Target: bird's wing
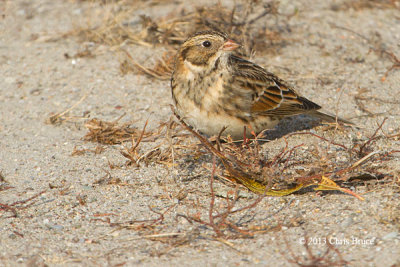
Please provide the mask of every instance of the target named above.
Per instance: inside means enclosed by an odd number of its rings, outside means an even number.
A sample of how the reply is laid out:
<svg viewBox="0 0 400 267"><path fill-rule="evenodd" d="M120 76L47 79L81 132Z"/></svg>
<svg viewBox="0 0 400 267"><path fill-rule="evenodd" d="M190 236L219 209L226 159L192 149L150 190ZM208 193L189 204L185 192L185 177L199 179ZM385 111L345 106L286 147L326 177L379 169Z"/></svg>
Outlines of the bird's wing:
<svg viewBox="0 0 400 267"><path fill-rule="evenodd" d="M273 74L268 72L261 67L253 63L235 56L231 56L230 62L232 65L234 83L242 89L248 89L252 91L253 100L251 104L251 112L268 115L287 116L298 114L320 109L321 107L315 103L299 95L291 88L280 79Z"/></svg>

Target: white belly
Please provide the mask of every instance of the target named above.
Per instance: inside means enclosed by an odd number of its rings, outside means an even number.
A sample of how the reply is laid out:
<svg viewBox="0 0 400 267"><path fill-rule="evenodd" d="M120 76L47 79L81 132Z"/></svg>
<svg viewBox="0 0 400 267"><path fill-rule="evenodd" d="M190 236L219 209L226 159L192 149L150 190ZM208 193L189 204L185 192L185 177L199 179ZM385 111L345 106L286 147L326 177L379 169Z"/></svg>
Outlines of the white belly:
<svg viewBox="0 0 400 267"><path fill-rule="evenodd" d="M230 117L226 114L207 111L203 109L201 110L191 102L186 104L185 112L181 115L185 122L201 132L210 136L219 134L223 127L227 127L223 135L229 134L233 136L240 133L243 138L243 131L245 123L239 119Z"/></svg>

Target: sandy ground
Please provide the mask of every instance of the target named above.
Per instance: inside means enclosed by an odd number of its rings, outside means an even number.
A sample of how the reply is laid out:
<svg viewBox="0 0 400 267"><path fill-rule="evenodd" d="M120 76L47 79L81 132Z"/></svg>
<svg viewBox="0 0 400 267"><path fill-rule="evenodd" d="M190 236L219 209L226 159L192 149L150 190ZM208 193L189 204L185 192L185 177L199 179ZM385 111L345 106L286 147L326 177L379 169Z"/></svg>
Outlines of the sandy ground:
<svg viewBox="0 0 400 267"><path fill-rule="evenodd" d="M82 141L86 131L83 116L111 121L126 113L123 121L134 121L139 129L149 119L151 129L171 116L169 83L130 73L124 76L120 72L118 59L109 47L102 47L95 57L65 58L64 54L74 55L83 45L73 38L57 38L85 20L84 15L90 4L86 2L53 0L2 0L0 4L0 170L2 177L0 187L0 266L63 266L202 265L213 266L226 265L283 266L294 265L292 252L304 264L312 261L301 241L308 242L315 256L321 256L328 247L325 243L332 243L348 266L395 266L400 265L399 154L394 154L390 161L367 163L380 169L381 177L369 186L362 183L349 188L365 197L365 202L341 193L317 194L313 191L281 197L267 197L253 209L242 214L236 220L248 220L266 230L252 237L226 241L215 239L212 229L196 223L190 223L180 215L199 211L207 218L207 209L210 199L209 172L193 159L187 158L175 167L152 163L138 167L125 166L126 159L120 153L121 145L105 146L105 152L98 154L88 152L77 156L71 156L74 149L94 149L98 144ZM392 63L389 59L370 50L367 42L355 34L331 25L346 27L375 41L400 56L400 8L344 8L340 1L281 1L280 11L286 14L298 11L290 20L290 41L272 54L257 53L254 60L294 84L302 94L331 111L338 110L340 116L353 119L362 129L329 130L329 136L349 145L357 136L371 136L384 117L388 118L382 129L389 134L399 134L399 119L400 69L390 72L385 81L380 80ZM182 5L180 0L160 6L149 5L136 13L158 16ZM45 123L50 115L67 109L84 98L69 114L78 118L57 125ZM148 60L154 54L154 49L132 44L130 50L139 63ZM378 140L374 148L383 151L400 149L398 138ZM290 146L302 143L315 147L321 144L309 135L290 137ZM265 151L274 155L284 144L281 138L262 145ZM369 116L356 102L354 98L360 88L365 88L363 106L376 116ZM158 215L149 209L165 213L163 222L154 226L136 221L156 219ZM241 188L240 206L252 201L257 196ZM120 180L122 184L99 184L95 182L109 175ZM215 189L223 194L232 188L216 180ZM331 249L327 259L339 260L338 253ZM316 133L323 134L323 127L315 128ZM148 236L166 233L165 238ZM35 197L29 202L10 204ZM119 167L110 170L110 162ZM186 197L180 197L178 192L186 192ZM288 127L284 123L280 127L284 130ZM118 221L122 226L111 225Z"/></svg>

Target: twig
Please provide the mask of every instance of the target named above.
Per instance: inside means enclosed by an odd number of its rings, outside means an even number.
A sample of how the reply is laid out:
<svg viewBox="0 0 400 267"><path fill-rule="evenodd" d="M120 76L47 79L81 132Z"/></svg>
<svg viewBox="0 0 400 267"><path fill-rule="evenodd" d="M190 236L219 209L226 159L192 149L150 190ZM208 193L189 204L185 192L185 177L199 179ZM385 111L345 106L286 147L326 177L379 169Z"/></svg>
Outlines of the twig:
<svg viewBox="0 0 400 267"><path fill-rule="evenodd" d="M377 135L377 134L382 128L387 119L388 118L384 118L384 119L381 124L379 124L377 129L376 129L374 133L365 143L360 146L358 153L358 155L362 155L364 150L366 147L368 145L374 140L378 138ZM353 149L355 148L354 146Z"/></svg>
<svg viewBox="0 0 400 267"><path fill-rule="evenodd" d="M0 203L0 210L2 210L9 211L13 213L13 217L17 217L18 215L18 214L15 208L14 208L9 205Z"/></svg>
<svg viewBox="0 0 400 267"><path fill-rule="evenodd" d="M216 241L220 242L225 245L240 253L244 253L238 249L234 246L235 245L225 239L221 238L215 238Z"/></svg>
<svg viewBox="0 0 400 267"><path fill-rule="evenodd" d="M27 199L19 201L13 202L15 203L10 204L10 206L15 206L19 204L23 204L27 203L27 202L32 200L36 198L46 192L48 190L44 190ZM24 207L25 208L28 206ZM20 208L22 208L21 206Z"/></svg>
<svg viewBox="0 0 400 267"><path fill-rule="evenodd" d="M10 204L4 204L0 203L0 209L12 212L14 217L17 217L18 215L17 210L24 209L25 209L32 205L34 203L28 204L25 206L19 206L17 205L24 204L36 198L46 192L48 190L44 190L40 192L27 199L14 202Z"/></svg>
<svg viewBox="0 0 400 267"><path fill-rule="evenodd" d="M359 160L351 165L350 169L354 169L365 162L366 161L373 156L382 152L379 150L377 151L375 151L370 153Z"/></svg>
<svg viewBox="0 0 400 267"><path fill-rule="evenodd" d="M140 143L144 135L147 124L148 124L148 120L146 120L145 124L141 133L138 140L136 141L134 146L131 149L132 154L136 149ZM132 144L134 140L132 139ZM132 137L133 138L133 134Z"/></svg>
<svg viewBox="0 0 400 267"><path fill-rule="evenodd" d="M258 20L265 16L273 11L274 8L273 4L266 4L264 7L264 11L259 15L252 19L248 21L246 21L246 20L239 23L232 23L233 26L239 26L250 25L254 23Z"/></svg>
<svg viewBox="0 0 400 267"><path fill-rule="evenodd" d="M221 231L214 222L214 218L213 214L214 208L215 199L215 195L213 186L216 168L216 158L214 154L213 159L213 165L210 180L210 189L211 197L209 209L209 220L210 224L213 228L217 236L223 236L222 232Z"/></svg>
<svg viewBox="0 0 400 267"><path fill-rule="evenodd" d="M148 123L148 120L146 120L145 124L137 141L134 140L134 136L132 133L131 137L132 143L132 147L129 149L125 147L125 150L128 152L120 151L122 155L129 159L131 161L127 164L130 164L135 163L138 167L141 157L137 158L137 157L135 154L137 148L141 142L145 132L146 127Z"/></svg>
<svg viewBox="0 0 400 267"><path fill-rule="evenodd" d="M56 113L56 114L49 117L48 120L51 124L54 124L60 121L58 120L67 113L73 109L85 100L89 94L92 90L94 88L92 88L84 95L74 104L71 107L60 113Z"/></svg>
<svg viewBox="0 0 400 267"><path fill-rule="evenodd" d="M345 145L334 142L327 139L319 135L315 134L311 132L294 132L296 133L291 133L285 136L287 136L287 137L295 135L311 135L327 142L333 145L341 147L346 150L348 150L348 149Z"/></svg>

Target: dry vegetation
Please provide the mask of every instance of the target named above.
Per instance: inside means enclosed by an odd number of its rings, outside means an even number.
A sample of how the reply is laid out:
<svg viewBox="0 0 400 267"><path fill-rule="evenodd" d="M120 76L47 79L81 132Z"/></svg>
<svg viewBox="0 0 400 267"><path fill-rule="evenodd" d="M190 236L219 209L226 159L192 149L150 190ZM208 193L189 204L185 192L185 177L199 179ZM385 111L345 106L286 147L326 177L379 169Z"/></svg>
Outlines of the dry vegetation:
<svg viewBox="0 0 400 267"><path fill-rule="evenodd" d="M175 52L178 46L190 35L200 30L211 29L229 33L232 38L240 41L243 47L240 53L245 56L250 56L255 50L272 53L276 53L276 50L285 45L290 40L283 35L288 31L287 21L293 14L284 15L278 13L278 1L242 1L232 8L228 8L218 3L214 5L198 7L194 10L187 10L183 8L160 18L154 18L141 14L138 21L130 21L134 12L145 4L140 1L110 1L98 11L89 10L87 26L77 25L74 30L63 36L76 36L83 43L94 43L100 45L107 45L117 52L121 63L119 68L124 75L131 71L148 75L154 78L166 80L170 78L173 66ZM159 45L165 47L169 52L163 54L154 67L147 67L135 61L124 47L129 44L133 44L151 47ZM257 21L267 16L277 19L276 25L267 26L263 25L255 27ZM81 51L77 52L75 56L93 56L94 52L86 48ZM98 14L102 14L99 19Z"/></svg>
<svg viewBox="0 0 400 267"><path fill-rule="evenodd" d="M280 226L260 225L253 221L246 224L237 224L237 216L252 210L266 195L283 196L313 185L315 190L330 191L340 191L362 199L362 197L350 191L348 187L368 184L368 181L376 181L385 178L382 183L394 183L399 188L399 175L382 172L385 162L390 161L400 150L381 151L374 144L379 140L400 139L400 134L383 133L382 128L385 121L378 125L374 134L369 137L362 136L350 146L335 142L333 138L321 136L311 132L296 132L283 137L286 143L280 152L273 156L264 155L261 145L265 141L257 137L252 140L245 139L239 143L219 136L215 141L209 141L181 121L183 128L178 125L173 120L163 123L153 131L147 131L145 126L141 130L133 128L130 123L108 122L92 119L85 125L89 131L83 139L104 144L131 144L120 149L120 153L127 158L126 164L140 168L142 164L161 163L170 168L182 160L191 159L206 167L210 174L210 207L197 207L198 212L175 215L189 221L210 227L215 232L215 238L229 239L241 237L251 237L258 233L277 230ZM162 232L164 219L171 208L162 213L155 220L131 222L116 222L106 221L112 226L125 227L129 229L144 230L147 236L155 239ZM303 145L289 147L289 140L300 134L309 136L318 140L318 146L310 148L302 149ZM214 185L216 178L232 188L224 198L226 202L217 206ZM260 195L257 199L243 206L239 199L239 184ZM120 180L112 178L109 172L106 183L124 185ZM149 141L154 144L151 148L141 149L141 144ZM187 193L179 191L177 198L184 199ZM178 235L165 236L161 235L163 240L171 238L175 240ZM398 220L397 211L393 210L392 221ZM328 134L334 129L330 126L323 126ZM196 143L192 136L197 138L200 143ZM346 159L338 163L339 157ZM213 165L206 164L211 159ZM365 165L367 161L375 164ZM335 131L346 131L346 129L339 129ZM301 154L296 152L302 148ZM300 160L307 157L307 161Z"/></svg>
<svg viewBox="0 0 400 267"><path fill-rule="evenodd" d="M116 0L112 1L80 0L80 2L89 2L95 6L87 10L85 25L81 24L76 25L74 30L64 34L64 37L73 36L78 37L79 41L83 44L83 48L71 57L88 57L95 56L98 47L87 44L106 45L118 54L120 62L120 70L123 75L129 72L139 73L158 79L165 80L169 79L173 68L175 52L177 48L187 37L200 30L211 29L228 33L230 37L240 42L244 46L239 53L243 56L249 57L256 51L264 53L277 53L279 49L294 41L290 36L290 28L288 22L296 13L290 14L283 14L278 11L279 2L274 0L264 1L247 1L243 0L231 8L226 7L219 3L209 6L203 6L190 10L183 8L174 11L160 18L154 18L141 14L137 20L132 20L136 11L145 6L162 5L171 2L170 0L156 1L120 1ZM387 8L400 9L400 0L360 0L358 1L345 1L332 4L331 9L335 11L351 9L357 10L366 9L383 9ZM168 51L161 55L154 66L147 66L140 62L136 62L125 47L130 44L134 44L148 47L163 46ZM382 57L391 61L392 65L381 79L385 80L390 71L400 68L399 60L396 54L386 49L381 45L373 42L368 38L358 33L354 33L369 42L371 49ZM275 23L264 24L256 23L266 17L274 19Z"/></svg>
<svg viewBox="0 0 400 267"><path fill-rule="evenodd" d="M115 5L110 3L108 7L103 7L102 11L103 15L99 22L90 21L88 27L78 26L68 34L79 37L82 42L91 42L108 45L113 47L120 46L127 43L133 43L150 47L157 45L171 46L175 48L179 45L190 35L200 30L211 29L229 33L231 37L242 41L246 52L250 53L256 42L261 46L267 39L262 36L259 39L255 38L263 29L253 28L254 23L265 16L278 16L277 8L279 4L275 1L243 1L231 9L221 5L220 3L210 6L197 7L194 11L189 11L185 9L174 11L164 17L155 19L145 15L140 15L140 22L129 22L133 12L142 6L143 2L131 1L122 1ZM95 14L87 14L93 19Z"/></svg>

